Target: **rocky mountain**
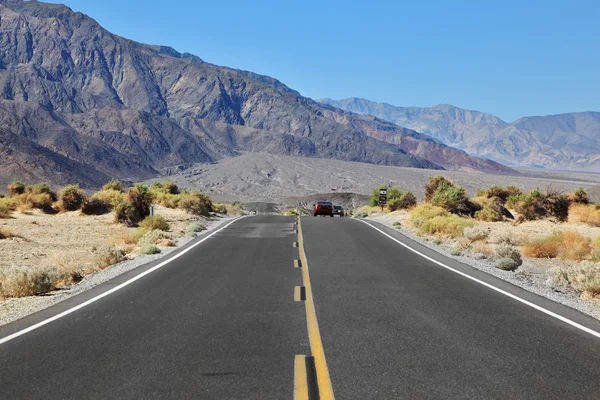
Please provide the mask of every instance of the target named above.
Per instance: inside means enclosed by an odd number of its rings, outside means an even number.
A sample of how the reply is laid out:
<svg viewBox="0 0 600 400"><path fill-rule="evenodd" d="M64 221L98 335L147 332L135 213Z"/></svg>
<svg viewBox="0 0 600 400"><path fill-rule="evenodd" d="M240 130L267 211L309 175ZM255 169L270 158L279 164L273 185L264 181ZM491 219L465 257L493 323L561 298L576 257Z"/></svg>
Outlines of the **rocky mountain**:
<svg viewBox="0 0 600 400"><path fill-rule="evenodd" d="M600 112L586 112L522 118L509 124L490 114L462 109L449 105L439 105L428 108L410 107L399 107L358 98L351 98L337 101L329 99L319 100L324 103L345 110L374 116L428 135L446 144L463 150L470 154L495 160L508 165L527 167L600 171Z"/></svg>
<svg viewBox="0 0 600 400"><path fill-rule="evenodd" d="M112 176L132 180L147 179L158 175L160 170L183 164L209 162L236 155L244 151L357 161L376 164L430 168L468 169L509 173L514 171L497 163L473 157L427 136L373 117L339 110L304 97L275 79L250 72L212 65L193 55L178 52L168 47L141 44L110 33L91 18L61 5L19 0L0 0L0 155L0 175L28 176L33 180L49 180L60 184L74 179L92 187Z"/></svg>

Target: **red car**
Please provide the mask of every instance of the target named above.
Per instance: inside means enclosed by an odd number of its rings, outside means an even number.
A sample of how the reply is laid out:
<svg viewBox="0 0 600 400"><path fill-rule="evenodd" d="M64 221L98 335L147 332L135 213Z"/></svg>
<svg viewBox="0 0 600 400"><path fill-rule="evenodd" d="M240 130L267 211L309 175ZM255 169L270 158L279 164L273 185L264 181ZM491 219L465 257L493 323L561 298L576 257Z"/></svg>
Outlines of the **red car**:
<svg viewBox="0 0 600 400"><path fill-rule="evenodd" d="M333 210L333 205L331 202L321 201L314 205L313 215L316 217L318 215L327 215L331 217L335 216L334 215Z"/></svg>

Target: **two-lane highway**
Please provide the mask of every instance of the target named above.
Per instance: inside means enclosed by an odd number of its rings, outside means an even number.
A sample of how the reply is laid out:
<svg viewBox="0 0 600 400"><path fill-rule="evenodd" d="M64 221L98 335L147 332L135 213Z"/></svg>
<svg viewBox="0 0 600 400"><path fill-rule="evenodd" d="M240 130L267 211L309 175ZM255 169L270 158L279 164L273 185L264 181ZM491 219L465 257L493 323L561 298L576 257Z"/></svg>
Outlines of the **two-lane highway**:
<svg viewBox="0 0 600 400"><path fill-rule="evenodd" d="M97 290L121 289L61 318L2 343L6 335L78 303L76 299L0 329L0 399L155 399L301 399L309 391L319 390L322 399L343 399L510 399L588 399L600 397L600 338L421 256L361 221L350 219L305 217L298 221L290 217L262 216L240 219L155 270L124 287L118 286L131 276L117 278ZM465 271L501 288L599 330L600 324L586 317L459 264ZM458 263L420 248L427 255L447 263ZM393 238L411 243L400 235L387 231Z"/></svg>

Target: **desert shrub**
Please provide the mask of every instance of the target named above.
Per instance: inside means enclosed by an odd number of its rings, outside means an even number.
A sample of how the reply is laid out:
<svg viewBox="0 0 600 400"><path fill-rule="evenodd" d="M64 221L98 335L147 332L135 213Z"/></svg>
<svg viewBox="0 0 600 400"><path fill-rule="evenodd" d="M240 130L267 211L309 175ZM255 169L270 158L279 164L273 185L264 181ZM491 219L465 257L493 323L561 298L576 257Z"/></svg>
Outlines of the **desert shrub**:
<svg viewBox="0 0 600 400"><path fill-rule="evenodd" d="M587 224L591 226L600 227L600 211L596 209L595 205L576 203L570 206L569 210L568 223L582 223Z"/></svg>
<svg viewBox="0 0 600 400"><path fill-rule="evenodd" d="M85 200L82 205L81 212L86 215L102 215L107 213L111 211L112 205L107 201L101 198L97 197L92 197Z"/></svg>
<svg viewBox="0 0 600 400"><path fill-rule="evenodd" d="M438 191L444 191L449 188L455 187L454 183L442 176L436 176L434 177L429 177L428 181L425 187L425 201L430 202L434 196Z"/></svg>
<svg viewBox="0 0 600 400"><path fill-rule="evenodd" d="M159 215L155 215L153 216L149 216L139 223L139 226L148 230L155 230L168 231L170 228L169 224L163 216Z"/></svg>
<svg viewBox="0 0 600 400"><path fill-rule="evenodd" d="M402 223L398 221L396 221L392 223L393 227L397 229L401 229L402 227Z"/></svg>
<svg viewBox="0 0 600 400"><path fill-rule="evenodd" d="M448 216L449 214L447 211L440 207L437 207L430 204L423 204L416 207L411 211L410 216L410 221L415 227L419 227L426 221L433 218L441 216Z"/></svg>
<svg viewBox="0 0 600 400"><path fill-rule="evenodd" d="M567 221L569 213L570 202L568 196L549 188L543 197L543 208L545 208L548 214L555 217L561 222Z"/></svg>
<svg viewBox="0 0 600 400"><path fill-rule="evenodd" d="M584 189L580 187L576 190L568 195L568 198L571 203L576 204L589 204L589 197L587 193Z"/></svg>
<svg viewBox="0 0 600 400"><path fill-rule="evenodd" d="M127 196L127 201L132 204L136 211L138 220L142 219L150 214L150 207L152 203L152 197L149 189L146 185L137 183L134 187L129 189Z"/></svg>
<svg viewBox="0 0 600 400"><path fill-rule="evenodd" d="M13 180L8 186L8 193L9 197L13 197L25 193L26 187L21 181L17 180Z"/></svg>
<svg viewBox="0 0 600 400"><path fill-rule="evenodd" d="M152 245L157 244L157 242L163 239L169 239L169 237L165 232L158 230L151 230L147 232L138 240L137 244L141 247L145 245Z"/></svg>
<svg viewBox="0 0 600 400"><path fill-rule="evenodd" d="M565 260L572 260L579 261L590 257L592 251L591 240L574 231L566 231L562 232L557 232L547 237L530 241L524 244L523 249L523 255L536 258L559 258Z"/></svg>
<svg viewBox="0 0 600 400"><path fill-rule="evenodd" d="M51 190L50 186L46 183L37 183L39 184L28 186L26 188L26 192L28 193L39 194L47 194L53 202L58 200L58 196L55 192Z"/></svg>
<svg viewBox="0 0 600 400"><path fill-rule="evenodd" d="M477 196L485 197L490 198L499 198L502 202L506 202L506 201L511 194L508 189L498 185L494 185L487 189L481 190L477 193Z"/></svg>
<svg viewBox="0 0 600 400"><path fill-rule="evenodd" d="M206 228L205 225L199 222L195 222L195 223L190 224L187 229L188 232L191 233L198 233L203 231L207 229Z"/></svg>
<svg viewBox="0 0 600 400"><path fill-rule="evenodd" d="M240 202L238 201L233 201L235 202L226 205L227 209L227 215L239 215L243 213L244 211L242 206ZM298 209L301 215L308 215L311 213L303 207L298 207Z"/></svg>
<svg viewBox="0 0 600 400"><path fill-rule="evenodd" d="M461 256L462 254L463 253L459 250L453 250L450 254L453 256Z"/></svg>
<svg viewBox="0 0 600 400"><path fill-rule="evenodd" d="M102 191L111 191L124 192L124 189L121 183L118 179L112 178L111 180L102 187Z"/></svg>
<svg viewBox="0 0 600 400"><path fill-rule="evenodd" d="M96 268L100 269L104 269L112 265L117 264L125 260L125 252L122 250L114 247L108 246L104 246L94 251L93 260L93 264Z"/></svg>
<svg viewBox="0 0 600 400"><path fill-rule="evenodd" d="M475 226L472 221L462 218L453 214L448 216L439 216L426 220L419 228L418 233L423 234L435 234L453 237L458 237L463 236L464 230L465 228Z"/></svg>
<svg viewBox="0 0 600 400"><path fill-rule="evenodd" d="M553 283L558 286L570 286L580 293L592 297L600 296L600 265L589 262L583 262L579 264L567 267L562 267L554 268L549 272L553 278Z"/></svg>
<svg viewBox="0 0 600 400"><path fill-rule="evenodd" d="M491 207L485 207L480 210L475 212L475 219L476 219L480 221L491 222L495 222L502 221L502 215L495 209Z"/></svg>
<svg viewBox="0 0 600 400"><path fill-rule="evenodd" d="M460 187L450 187L443 190L441 189L435 192L429 203L435 206L438 206L454 214L467 215L471 215L474 209L473 205L468 198L464 189Z"/></svg>
<svg viewBox="0 0 600 400"><path fill-rule="evenodd" d="M226 205L221 203L216 202L214 203L213 204L212 211L219 214L227 214L227 209Z"/></svg>
<svg viewBox="0 0 600 400"><path fill-rule="evenodd" d="M140 219L139 215L135 207L132 203L128 202L121 202L114 207L115 222L123 224L130 227L136 226Z"/></svg>
<svg viewBox="0 0 600 400"><path fill-rule="evenodd" d="M150 190L154 192L160 192L168 194L179 194L180 192L178 187L177 184L172 181L167 181L163 182L153 182L150 187Z"/></svg>
<svg viewBox="0 0 600 400"><path fill-rule="evenodd" d="M463 233L466 238L472 242L487 239L489 236L489 230L484 227L479 225L474 225L476 226L465 228Z"/></svg>
<svg viewBox="0 0 600 400"><path fill-rule="evenodd" d="M166 238L162 238L156 242L156 245L164 247L173 247L177 246L177 243L172 239Z"/></svg>
<svg viewBox="0 0 600 400"><path fill-rule="evenodd" d="M173 209L178 208L181 197L179 194L173 194L153 191L151 190L153 202L162 206Z"/></svg>
<svg viewBox="0 0 600 400"><path fill-rule="evenodd" d="M140 254L151 255L161 253L161 252L160 248L153 244L144 244L140 249Z"/></svg>
<svg viewBox="0 0 600 400"><path fill-rule="evenodd" d="M0 240L10 238L14 236L8 229L4 228L0 228Z"/></svg>
<svg viewBox="0 0 600 400"><path fill-rule="evenodd" d="M514 271L518 269L519 265L516 261L510 258L503 258L498 261L495 266L497 268L506 271Z"/></svg>
<svg viewBox="0 0 600 400"><path fill-rule="evenodd" d="M368 213L363 211L361 211L354 214L355 219L356 218L364 218L368 217Z"/></svg>
<svg viewBox="0 0 600 400"><path fill-rule="evenodd" d="M52 198L50 194L46 193L35 193L31 191L26 191L25 193L18 195L14 196L11 198L14 202L16 204L16 208L21 212L27 212L33 208L42 210L48 212L52 211Z"/></svg>
<svg viewBox="0 0 600 400"><path fill-rule="evenodd" d="M213 206L212 202L208 196L202 193L198 192L187 192L181 194L181 198L179 202L179 208L183 209L188 212L197 215L209 216Z"/></svg>
<svg viewBox="0 0 600 400"><path fill-rule="evenodd" d="M442 243L443 242L439 239L435 239L434 241L433 239L433 244L437 245L441 245Z"/></svg>
<svg viewBox="0 0 600 400"><path fill-rule="evenodd" d="M94 193L91 197L91 199L96 199L108 205L112 210L118 204L126 201L126 195L124 192L112 189L105 189Z"/></svg>
<svg viewBox="0 0 600 400"><path fill-rule="evenodd" d="M20 297L44 294L49 292L54 289L59 277L57 270L52 268L34 267L27 267L15 266L0 270L0 296L5 298L12 297Z"/></svg>
<svg viewBox="0 0 600 400"><path fill-rule="evenodd" d="M0 198L0 218L7 218L10 216L12 212L16 210L16 203L13 199L9 198Z"/></svg>
<svg viewBox="0 0 600 400"><path fill-rule="evenodd" d="M512 259L519 267L523 263L521 254L518 249L505 243L498 245L495 249L495 254L496 258L503 259Z"/></svg>
<svg viewBox="0 0 600 400"><path fill-rule="evenodd" d="M391 201L392 202L388 201L388 209L391 211L403 210L412 208L417 205L417 198L412 192L408 191L402 193L396 198Z"/></svg>
<svg viewBox="0 0 600 400"><path fill-rule="evenodd" d="M74 211L80 209L86 199L83 190L77 185L69 185L60 190L59 197L59 208L63 211Z"/></svg>
<svg viewBox="0 0 600 400"><path fill-rule="evenodd" d="M518 187L513 185L510 185L505 187L509 197L512 196L519 195L523 193L521 189L521 188Z"/></svg>

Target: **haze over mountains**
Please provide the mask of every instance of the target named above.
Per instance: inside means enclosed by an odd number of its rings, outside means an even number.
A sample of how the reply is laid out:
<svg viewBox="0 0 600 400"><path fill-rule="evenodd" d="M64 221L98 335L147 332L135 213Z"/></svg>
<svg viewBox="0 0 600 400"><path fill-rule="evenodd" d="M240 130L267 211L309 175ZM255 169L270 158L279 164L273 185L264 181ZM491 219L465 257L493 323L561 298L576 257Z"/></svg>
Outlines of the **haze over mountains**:
<svg viewBox="0 0 600 400"><path fill-rule="evenodd" d="M427 136L373 117L343 111L311 100L272 78L245 71L212 65L195 56L166 47L140 44L110 33L92 19L65 6L32 1L0 0L0 175L33 180L49 180L55 183L77 182L96 187L111 177L135 180L156 177L162 169L184 164L213 161L238 155L242 151L336 159L386 165L473 170L512 173L511 169L494 162L473 157Z"/></svg>
<svg viewBox="0 0 600 400"><path fill-rule="evenodd" d="M427 108L411 107L398 107L383 103L379 103L360 98L350 98L341 100L322 99L321 102L349 111L371 115L426 134L446 144L463 150L472 155L491 159L510 166L600 171L600 112L585 112L535 117L527 117L508 123L488 113L467 110L449 105L439 105Z"/></svg>

